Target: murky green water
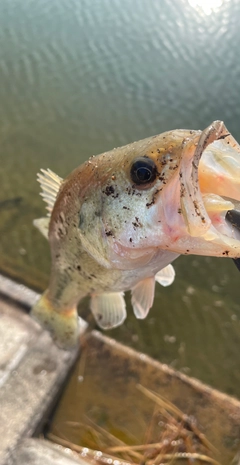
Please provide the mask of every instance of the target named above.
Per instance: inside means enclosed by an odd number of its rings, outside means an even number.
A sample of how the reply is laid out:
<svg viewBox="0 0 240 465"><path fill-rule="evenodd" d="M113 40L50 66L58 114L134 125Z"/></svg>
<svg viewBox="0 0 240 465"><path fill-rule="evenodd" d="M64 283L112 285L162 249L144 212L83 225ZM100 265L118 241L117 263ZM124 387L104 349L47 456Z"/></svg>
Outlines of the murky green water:
<svg viewBox="0 0 240 465"><path fill-rule="evenodd" d="M90 0L0 0L0 178L0 267L2 271L38 289L46 287L49 268L48 244L32 226L33 219L44 214L44 206L38 194L39 188L35 180L40 167L50 168L63 177L91 155L173 128L204 128L215 119L223 119L231 132L240 142L240 4L238 0L198 0ZM230 260L183 257L176 262L177 277L174 285L167 289L157 288L156 300L147 320L141 322L134 319L130 309L127 323L117 330L111 331L111 335L222 390L240 397L240 363L239 359L240 337L240 275Z"/></svg>

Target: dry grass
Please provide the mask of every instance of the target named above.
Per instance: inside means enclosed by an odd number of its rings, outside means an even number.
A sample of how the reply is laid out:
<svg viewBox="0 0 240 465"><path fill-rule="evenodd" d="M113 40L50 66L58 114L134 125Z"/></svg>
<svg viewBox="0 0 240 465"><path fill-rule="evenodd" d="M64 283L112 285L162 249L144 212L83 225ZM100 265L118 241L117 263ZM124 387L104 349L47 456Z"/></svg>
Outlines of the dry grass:
<svg viewBox="0 0 240 465"><path fill-rule="evenodd" d="M147 426L145 434L144 443L136 445L127 445L122 441L98 425L88 418L83 426L88 432L91 439L89 444L92 449L75 445L66 439L51 434L47 437L52 440L79 453L87 459L99 464L105 463L116 465L124 465L128 464L135 465L170 465L182 463L190 465L204 464L221 465L217 459L218 454L216 450L203 433L198 429L195 419L188 416L173 404L161 396L147 389L140 384L135 387L146 397L150 399L154 402L154 411L150 422Z"/></svg>

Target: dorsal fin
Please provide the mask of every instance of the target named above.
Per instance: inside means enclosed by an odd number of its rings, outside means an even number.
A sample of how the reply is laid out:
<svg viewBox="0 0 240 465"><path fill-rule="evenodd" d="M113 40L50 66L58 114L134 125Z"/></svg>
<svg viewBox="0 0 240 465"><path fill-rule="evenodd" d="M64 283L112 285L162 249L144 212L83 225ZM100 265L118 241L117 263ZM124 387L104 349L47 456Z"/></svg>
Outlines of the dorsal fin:
<svg viewBox="0 0 240 465"><path fill-rule="evenodd" d="M57 195L59 191L63 179L49 169L45 170L46 169L41 169L41 173L37 173L37 179L40 184L42 191L40 194L45 202L47 203L47 207L48 212L47 216L50 216L51 213L56 200Z"/></svg>

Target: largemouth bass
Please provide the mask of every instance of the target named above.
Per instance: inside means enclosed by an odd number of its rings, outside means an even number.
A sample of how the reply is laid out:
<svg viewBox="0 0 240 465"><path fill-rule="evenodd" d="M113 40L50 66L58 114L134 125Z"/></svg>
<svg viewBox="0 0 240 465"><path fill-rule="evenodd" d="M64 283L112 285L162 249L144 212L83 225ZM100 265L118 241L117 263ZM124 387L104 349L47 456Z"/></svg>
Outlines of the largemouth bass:
<svg viewBox="0 0 240 465"><path fill-rule="evenodd" d="M171 264L180 254L192 254L210 256L240 258L240 231L225 217L231 211L237 212L240 204L240 147L221 121L215 121L203 131L183 130L174 130L133 143L93 157L76 169L64 180L49 170L42 170L38 177L42 190L42 196L47 204L48 216L34 221L35 226L49 239L52 262L49 286L32 310L32 315L46 328L51 331L58 345L67 350L78 342L78 323L77 304L86 295L90 295L90 308L99 326L104 329L119 326L126 318L124 292L131 289L133 310L137 318L145 318L153 304L156 281L165 286L174 281L174 270Z"/></svg>

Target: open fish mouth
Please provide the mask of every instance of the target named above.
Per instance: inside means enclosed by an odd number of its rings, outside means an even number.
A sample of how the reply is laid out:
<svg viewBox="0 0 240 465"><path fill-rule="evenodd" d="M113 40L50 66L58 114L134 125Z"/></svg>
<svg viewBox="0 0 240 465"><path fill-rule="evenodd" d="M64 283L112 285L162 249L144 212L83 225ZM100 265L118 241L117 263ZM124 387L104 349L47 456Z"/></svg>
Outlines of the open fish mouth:
<svg viewBox="0 0 240 465"><path fill-rule="evenodd" d="M201 135L184 141L183 151L179 169L180 195L180 209L190 238L195 238L195 246L199 237L199 246L203 241L208 250L206 254L218 256L229 256L233 258L240 258L240 146L229 132L222 121L215 121L203 131ZM200 253L196 250L192 253Z"/></svg>

